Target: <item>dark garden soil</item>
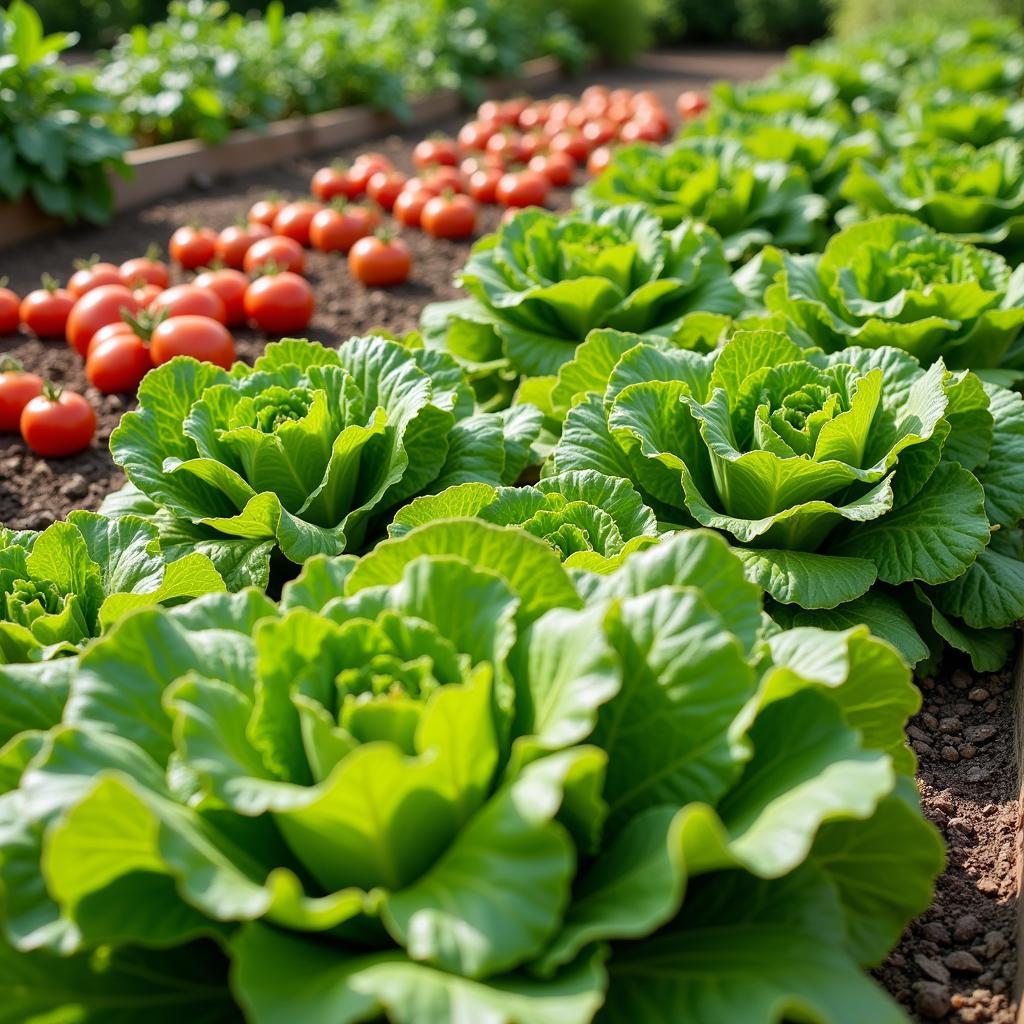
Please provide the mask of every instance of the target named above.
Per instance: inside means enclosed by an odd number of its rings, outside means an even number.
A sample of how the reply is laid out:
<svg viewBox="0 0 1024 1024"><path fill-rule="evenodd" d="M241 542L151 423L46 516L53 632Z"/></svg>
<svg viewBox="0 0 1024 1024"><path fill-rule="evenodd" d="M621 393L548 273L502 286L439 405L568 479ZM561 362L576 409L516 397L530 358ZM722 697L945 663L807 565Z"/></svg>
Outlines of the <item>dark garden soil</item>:
<svg viewBox="0 0 1024 1024"><path fill-rule="evenodd" d="M978 677L952 665L922 682L924 706L909 730L920 761L918 780L926 813L941 830L949 846L947 870L939 881L933 906L912 925L877 976L917 1020L1009 1024L1015 1019L1012 988L1016 964L1016 875L1018 822L1013 671ZM242 217L253 201L272 189L293 197L305 194L312 171L334 157L350 158L368 147L385 152L408 171L410 145L427 133L420 127L316 159L304 159L227 181L205 182L144 210L119 215L109 228L72 230L0 252L0 271L20 294L36 286L43 271L66 277L74 258L95 253L115 263L144 252L150 242L165 246L173 229L195 220L219 229ZM41 460L29 454L19 439L0 436L0 523L17 528L41 528L75 508L93 508L124 481L105 447L121 415L135 404L130 396L101 396L87 387L81 362L65 344L16 337L0 339L0 353L11 353L33 371L90 396L99 416L98 442L85 454L66 460ZM415 259L411 281L391 291L367 291L352 280L343 257L310 252L306 260L319 305L306 336L334 344L379 327L397 333L414 329L426 302L459 296L451 279L468 254L469 244L433 240L419 231L403 231ZM602 73L565 84L565 92L576 93L590 81L657 91L671 110L680 89L700 87L717 78L754 78L764 73L777 57L712 51L699 54L658 55L634 70ZM235 332L240 356L249 362L258 355L267 339L250 329ZM500 212L493 206L482 211L480 233L495 228ZM555 191L549 205L560 210L570 205L570 190ZM455 132L462 118L428 128Z"/></svg>

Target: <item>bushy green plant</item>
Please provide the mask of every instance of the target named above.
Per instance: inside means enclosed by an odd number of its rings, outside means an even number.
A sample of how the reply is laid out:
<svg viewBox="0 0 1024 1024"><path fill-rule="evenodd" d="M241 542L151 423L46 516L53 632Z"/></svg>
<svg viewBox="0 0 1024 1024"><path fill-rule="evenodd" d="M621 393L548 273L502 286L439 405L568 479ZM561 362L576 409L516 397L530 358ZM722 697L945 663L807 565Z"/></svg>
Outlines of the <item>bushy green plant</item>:
<svg viewBox="0 0 1024 1024"><path fill-rule="evenodd" d="M760 597L723 541L700 530L633 554L611 575L582 574L575 585L550 546L518 529L448 519L383 543L362 560L313 558L277 608L257 592L203 598L181 609L139 612L83 655L59 727L22 736L0 754L0 878L5 898L0 964L11 985L6 1010L19 1016L51 1010L99 1023L90 1006L98 988L105 1017L139 1012L168 1023L185 1008L198 1021L248 1020L252 1024L353 1024L383 1015L396 1024L449 1024L453 1020L589 1022L644 1019L652 997L650 964L657 962L656 1001L680 1021L769 1024L780 1006L807 1008L827 1024L863 1019L898 1024L903 1014L859 969L880 961L909 918L925 906L942 857L938 836L917 810L903 726L921 700L896 652L861 627L836 634L803 628L759 643Z"/></svg>
<svg viewBox="0 0 1024 1024"><path fill-rule="evenodd" d="M627 347L600 384L600 372L576 374L594 383L575 397L548 468L558 474L584 468L631 480L666 525L696 523L720 530L735 544L749 574L774 600L781 621L839 626L862 621L897 644L912 664L940 649L943 641L970 654L978 670L995 670L1004 663L1013 640L1009 627L1024 615L1024 573L1021 568L1019 523L1024 511L1024 472L1021 461L1024 402L1017 393L983 382L969 372L951 373L939 360L928 369L895 347L847 348L828 355L801 347L783 332L737 332L721 349L706 355L647 342ZM593 357L581 349L580 362Z"/></svg>
<svg viewBox="0 0 1024 1024"><path fill-rule="evenodd" d="M833 352L849 345L872 347L891 346L907 351L926 366L940 358L952 369L994 370L1000 367L1019 367L1024 361L1024 266L1013 270L1001 256L940 234L909 216L891 215L857 223L834 235L821 254L795 255L773 251L763 253L761 271L768 276L778 267L777 279L764 293L768 308L785 316L803 342Z"/></svg>
<svg viewBox="0 0 1024 1024"><path fill-rule="evenodd" d="M471 392L455 363L444 354L409 348L380 337L351 339L335 350L311 342L287 340L269 345L251 368L239 363L231 372L181 356L148 374L139 389L139 410L126 414L110 439L113 458L125 471L135 493L104 506L108 512L127 509L152 516L166 543L193 545L210 555L232 581L266 583L269 553L276 550L297 564L318 553L334 554L359 548L371 534L375 518L417 494L469 480L511 485L532 459L531 444L540 426L539 413L525 406L500 414L474 414Z"/></svg>
<svg viewBox="0 0 1024 1024"><path fill-rule="evenodd" d="M757 159L733 139L685 138L664 149L642 143L617 149L609 166L577 193L578 199L600 206L642 203L669 228L691 219L707 224L721 236L727 259L741 262L762 246L771 243L794 249L809 248L822 237L827 200L813 191L802 167Z"/></svg>
<svg viewBox="0 0 1024 1024"><path fill-rule="evenodd" d="M123 154L130 148L130 141L113 133L107 125L114 107L85 70L74 71L59 63L59 55L76 41L73 34L44 35L40 17L25 0L14 0L6 10L0 7L0 196L16 202L27 194L47 213L72 223L84 220L102 224L110 219L112 203L109 173L124 170Z"/></svg>
<svg viewBox="0 0 1024 1024"><path fill-rule="evenodd" d="M503 377L514 387L521 379L554 374L591 330L606 326L634 332L672 333L687 314L698 310L731 315L740 311L741 299L716 232L695 223L679 221L666 231L656 213L636 203L599 209L585 207L566 215L530 208L476 243L457 280L472 298L429 305L421 320L427 342L452 354L477 378Z"/></svg>

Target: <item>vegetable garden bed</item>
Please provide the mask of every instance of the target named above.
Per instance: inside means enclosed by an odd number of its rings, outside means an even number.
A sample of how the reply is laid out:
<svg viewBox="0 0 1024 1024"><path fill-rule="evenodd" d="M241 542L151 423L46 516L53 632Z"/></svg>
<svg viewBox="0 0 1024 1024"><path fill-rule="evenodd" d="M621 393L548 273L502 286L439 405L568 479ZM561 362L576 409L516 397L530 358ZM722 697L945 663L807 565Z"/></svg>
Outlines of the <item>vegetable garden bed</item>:
<svg viewBox="0 0 1024 1024"><path fill-rule="evenodd" d="M909 729L911 744L918 757L917 777L926 816L942 831L950 852L931 908L909 927L900 945L876 973L881 983L919 1019L1008 1024L1014 1017L1012 986L1016 969L1017 807L1015 683L1010 666L987 674L949 665L919 681L925 703ZM173 227L196 220L220 227L228 224L269 188L301 194L316 164L301 156L285 165L192 189L142 211L120 215L108 229L69 232L53 240L36 241L0 255L0 263L16 288L32 285L40 273L71 262L72 256L94 251L116 261L139 253L148 241L163 243ZM376 327L398 334L416 327L425 302L458 298L451 276L467 262L469 243L440 241L412 232L407 235L416 263L413 280L389 292L358 290L340 268L336 257L310 253L308 276L317 289L318 309L307 335L331 346ZM100 414L99 446L68 460L46 462L29 455L19 441L0 440L0 521L16 529L41 529L74 508L94 508L124 480L104 449L112 429L134 403L121 396L92 395ZM64 345L21 339L0 340L0 353L11 353L47 376L77 390L87 390L80 363ZM608 84L653 89L670 101L683 88L705 83L664 58L644 69L600 76ZM723 55L710 73L715 77L754 78L773 60ZM383 140L377 147L407 167L412 131ZM265 347L263 337L245 329L237 333L240 357L251 363ZM548 205L562 211L570 206L570 191L557 189ZM498 214L487 208L479 226L487 231L497 226ZM362 146L344 147L338 155L349 158Z"/></svg>

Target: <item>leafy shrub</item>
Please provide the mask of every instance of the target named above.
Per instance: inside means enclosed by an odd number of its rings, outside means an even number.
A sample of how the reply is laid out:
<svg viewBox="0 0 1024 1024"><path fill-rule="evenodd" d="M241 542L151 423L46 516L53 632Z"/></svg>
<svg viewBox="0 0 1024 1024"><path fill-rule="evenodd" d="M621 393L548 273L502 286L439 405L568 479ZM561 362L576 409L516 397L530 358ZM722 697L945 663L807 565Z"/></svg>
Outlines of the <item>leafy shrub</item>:
<svg viewBox="0 0 1024 1024"><path fill-rule="evenodd" d="M487 484L471 482L451 487L437 494L417 498L398 512L388 528L389 537L400 537L421 525L441 519L471 516L500 526L517 525L556 548L567 568L609 573L631 553L655 543L659 535L656 518L629 482L586 470L546 478L533 486L495 488Z"/></svg>
<svg viewBox="0 0 1024 1024"><path fill-rule="evenodd" d="M397 1024L448 1024L453 1017L589 1023L604 1003L603 1019L641 1020L652 995L646 967L658 956L657 998L677 1018L716 1024L772 1019L771 1005L813 1006L821 1020L899 1020L900 1012L857 967L878 962L910 917L924 907L942 858L937 835L915 806L903 726L921 701L895 651L860 628L833 634L802 628L759 645L760 599L723 543L705 531L684 535L632 556L611 576L581 575L577 590L550 547L517 529L453 519L383 543L363 560L313 558L277 608L256 592L203 598L181 609L139 612L84 654L59 728L9 745L0 757L8 787L0 802L0 875L5 891L5 976L13 979L11 998L33 1009L88 1000L102 970L105 1013L141 1005L130 967L146 974L147 948L160 949L159 981L141 1002L171 991L201 1019L233 1019L232 994L253 1024L351 1023L384 1014ZM230 990L223 958L196 939L216 937L230 962Z"/></svg>
<svg viewBox="0 0 1024 1024"><path fill-rule="evenodd" d="M1016 265L1024 255L1024 146L1014 140L1006 139L986 147L934 145L930 147L904 150L878 167L859 161L854 164L840 187L840 195L852 204L839 215L840 223L847 224L879 214L905 213L961 241L1001 251Z"/></svg>
<svg viewBox="0 0 1024 1024"><path fill-rule="evenodd" d="M1024 587L1017 525L1024 511L1024 479L1020 457L1024 402L1017 393L983 383L971 372L951 373L939 361L927 369L895 347L847 348L829 355L803 349L782 332L737 332L721 349L706 355L645 342L626 349L606 379L576 397L549 465L554 474L586 468L631 480L665 524L694 522L720 530L736 544L749 576L773 598L781 621L839 626L862 621L897 645L912 664L946 642L970 654L978 670L994 670L1004 663L1013 640L1007 628L1024 615Z"/></svg>
<svg viewBox="0 0 1024 1024"><path fill-rule="evenodd" d="M739 263L763 245L771 243L795 249L810 248L823 234L822 224L827 208L827 200L813 192L804 169L777 161L756 160L735 141L710 138L686 138L663 150L643 143L617 149L608 167L577 193L580 198L600 206L642 202L669 228L691 218L707 224L720 234L727 259Z"/></svg>
<svg viewBox="0 0 1024 1024"><path fill-rule="evenodd" d="M27 194L46 212L70 222L85 220L104 224L111 216L112 195L108 177L110 171L124 171L123 155L131 143L113 133L106 125L114 105L96 88L87 72L70 70L58 62L59 54L75 42L74 35L59 34L44 36L40 17L24 0L14 0L6 11L0 7L0 195L15 202Z"/></svg>
<svg viewBox="0 0 1024 1024"><path fill-rule="evenodd" d="M470 299L433 304L425 309L421 323L428 343L452 353L476 377L499 373L512 381L555 373L592 329L607 326L635 332L672 332L686 314L698 310L731 314L739 311L741 301L716 232L686 221L666 231L657 217L637 203L603 209L583 209L567 215L529 208L476 243L456 281L470 293Z"/></svg>
<svg viewBox="0 0 1024 1024"><path fill-rule="evenodd" d="M139 389L139 410L126 414L110 439L112 454L138 492L137 510L155 516L163 536L200 545L236 582L266 582L267 557L274 548L296 563L319 553L335 554L361 546L368 534L374 517L420 493L472 479L499 485L513 483L531 458L530 444L540 425L536 412L524 406L505 414L472 414L472 395L453 361L442 354L410 349L379 337L352 339L336 350L300 340L269 344L252 368L239 364L229 373L208 363L180 357L148 374Z"/></svg>
<svg viewBox="0 0 1024 1024"><path fill-rule="evenodd" d="M832 353L848 345L898 347L927 365L941 357L949 368L987 369L1020 365L1024 359L1020 338L1024 325L1024 269L1013 270L999 255L940 235L911 217L892 215L853 225L833 236L821 255L764 254L765 265L781 267L776 283L765 291L766 306L785 315L805 342Z"/></svg>

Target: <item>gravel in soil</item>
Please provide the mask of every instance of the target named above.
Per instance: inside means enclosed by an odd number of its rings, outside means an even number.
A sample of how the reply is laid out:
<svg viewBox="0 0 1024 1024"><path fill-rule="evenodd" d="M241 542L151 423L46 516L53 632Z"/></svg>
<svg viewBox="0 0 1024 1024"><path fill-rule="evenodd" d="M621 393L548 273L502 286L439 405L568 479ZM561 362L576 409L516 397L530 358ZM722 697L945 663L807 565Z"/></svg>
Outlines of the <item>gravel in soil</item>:
<svg viewBox="0 0 1024 1024"><path fill-rule="evenodd" d="M876 976L921 1021L947 1021L968 1024L1013 1024L1017 1014L1012 992L1016 968L1018 793L1015 746L1016 730L1014 673L1012 667L991 675L975 675L961 667L946 666L934 676L920 680L924 704L907 731L919 761L918 782L926 815L939 828L947 844L947 869L939 879L932 906L908 928L900 943Z"/></svg>
<svg viewBox="0 0 1024 1024"><path fill-rule="evenodd" d="M948 842L948 863L930 909L908 928L897 949L875 974L917 1021L1012 1024L1016 1009L1011 996L1016 963L1016 849L1018 821L1013 672L979 676L952 667L922 681L924 705L909 732L920 762L918 780L925 812ZM314 159L295 160L266 171L221 182L201 182L187 192L141 211L119 215L109 228L75 230L0 252L0 271L21 294L35 287L42 273L68 274L74 258L96 252L115 263L142 253L151 242L164 246L174 228L196 220L219 229L237 220L255 200L272 189L296 198L306 193L313 170L336 157L347 159L370 147L387 153L401 169L409 170L409 148L426 132L421 127ZM68 460L39 460L16 438L0 437L0 522L16 528L41 528L75 508L93 508L124 480L105 448L121 415L135 404L131 396L101 396L87 387L81 362L63 342L0 338L0 352L14 355L30 369L89 396L96 406L99 424L96 446ZM396 334L414 329L426 302L459 297L451 279L467 256L471 244L434 240L419 231L403 231L415 257L412 279L389 291L366 291L352 280L342 256L308 253L308 271L319 305L306 336L331 344L379 327ZM691 60L674 56L659 59L653 69L617 72L566 83L564 91L576 93L590 81L658 91L670 109L679 90L701 86L718 77L753 78L767 71L775 56L722 54ZM249 329L236 331L240 357L252 361L267 340ZM495 228L501 211L485 206L479 223L480 233ZM570 204L570 190L554 191L549 206L562 210ZM429 128L455 132L463 118Z"/></svg>

